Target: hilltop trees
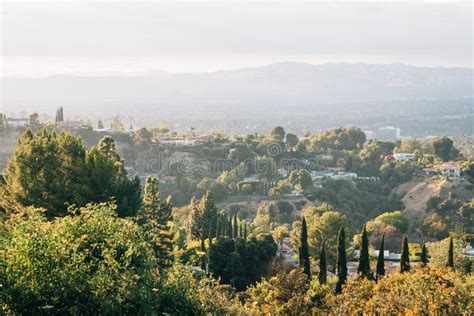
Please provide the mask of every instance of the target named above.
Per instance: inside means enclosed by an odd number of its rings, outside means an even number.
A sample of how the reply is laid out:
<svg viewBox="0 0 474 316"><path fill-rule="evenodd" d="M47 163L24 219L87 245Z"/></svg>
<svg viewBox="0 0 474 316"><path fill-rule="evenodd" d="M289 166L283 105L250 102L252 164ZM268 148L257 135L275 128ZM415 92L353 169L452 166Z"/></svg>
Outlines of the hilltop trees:
<svg viewBox="0 0 474 316"><path fill-rule="evenodd" d="M122 216L134 216L140 205L140 187L138 179L129 179L123 167L123 162L115 151L115 146L112 138L101 141L98 149L87 150L81 139L65 132L59 134L45 130L33 134L31 130L27 130L19 140L14 152L9 161L4 175L6 183L1 204L7 211L17 211L23 207L32 206L45 209L48 218L66 215L67 205L83 206L89 202L104 202L114 198L117 202L117 212Z"/></svg>

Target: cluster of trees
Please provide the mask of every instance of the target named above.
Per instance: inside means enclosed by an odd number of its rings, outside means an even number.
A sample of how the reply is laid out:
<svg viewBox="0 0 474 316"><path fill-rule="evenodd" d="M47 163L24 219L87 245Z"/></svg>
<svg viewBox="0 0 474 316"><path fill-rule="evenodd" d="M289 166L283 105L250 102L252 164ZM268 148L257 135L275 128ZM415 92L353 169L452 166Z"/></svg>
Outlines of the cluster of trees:
<svg viewBox="0 0 474 316"><path fill-rule="evenodd" d="M45 129L34 134L28 129L20 138L5 170L4 177L6 184L0 188L0 204L8 213L29 206L45 209L46 215L50 218L67 214L68 205L83 206L90 202L106 202L113 198L116 202L117 210L120 216L134 216L139 209L141 191L139 178L129 178L124 168L123 161L116 151L114 140L107 136L100 141L97 147L88 150L80 138L64 132L58 134Z"/></svg>

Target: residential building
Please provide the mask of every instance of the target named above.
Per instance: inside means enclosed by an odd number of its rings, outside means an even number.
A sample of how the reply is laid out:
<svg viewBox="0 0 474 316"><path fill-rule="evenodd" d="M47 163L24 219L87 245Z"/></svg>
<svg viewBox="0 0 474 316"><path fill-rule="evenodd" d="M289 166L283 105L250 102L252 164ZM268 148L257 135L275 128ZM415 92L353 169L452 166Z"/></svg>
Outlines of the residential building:
<svg viewBox="0 0 474 316"><path fill-rule="evenodd" d="M432 176L439 175L444 176L450 178L457 178L461 177L461 169L458 163L444 163L442 164L436 165L431 168L424 168L423 170L427 175Z"/></svg>
<svg viewBox="0 0 474 316"><path fill-rule="evenodd" d="M415 161L415 155L411 153L396 153L392 155L396 161Z"/></svg>
<svg viewBox="0 0 474 316"><path fill-rule="evenodd" d="M380 141L395 141L400 138L400 128L396 128L392 126L386 126L388 127L379 128L377 132L377 139Z"/></svg>
<svg viewBox="0 0 474 316"><path fill-rule="evenodd" d="M4 126L7 127L27 127L29 124L30 119L16 118L8 118L4 120Z"/></svg>

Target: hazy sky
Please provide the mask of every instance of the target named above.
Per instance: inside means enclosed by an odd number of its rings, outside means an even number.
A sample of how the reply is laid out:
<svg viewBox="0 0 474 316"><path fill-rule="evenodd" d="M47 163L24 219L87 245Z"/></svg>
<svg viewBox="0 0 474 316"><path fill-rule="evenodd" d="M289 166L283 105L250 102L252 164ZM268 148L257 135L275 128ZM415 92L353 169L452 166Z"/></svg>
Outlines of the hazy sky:
<svg viewBox="0 0 474 316"><path fill-rule="evenodd" d="M157 69L176 72L199 71L210 71L260 65L284 61L292 61L316 63L333 62L404 63L416 65L472 67L473 41L473 2L428 2L424 1L382 2L273 2L268 1L256 3L240 2L163 2L145 3L108 1L100 3L94 2L55 3L51 2L25 3L1 2L1 34L2 76L39 76L63 73L98 75L110 73L127 75Z"/></svg>

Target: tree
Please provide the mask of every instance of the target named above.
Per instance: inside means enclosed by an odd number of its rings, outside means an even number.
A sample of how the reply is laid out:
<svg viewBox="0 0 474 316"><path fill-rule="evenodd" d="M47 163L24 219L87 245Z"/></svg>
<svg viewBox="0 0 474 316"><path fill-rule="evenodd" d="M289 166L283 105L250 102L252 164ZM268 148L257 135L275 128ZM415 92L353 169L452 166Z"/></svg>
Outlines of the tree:
<svg viewBox="0 0 474 316"><path fill-rule="evenodd" d="M212 238L216 236L216 226L218 213L214 201L212 193L208 190L205 195L201 199L198 204L194 197L188 207L191 210L188 219L188 230L192 238L203 241L208 238ZM232 237L233 231L232 223L230 223L230 231L228 231Z"/></svg>
<svg viewBox="0 0 474 316"><path fill-rule="evenodd" d="M402 244L401 254L400 265L400 273L407 272L410 270L410 257L409 250L408 241L406 236L404 236Z"/></svg>
<svg viewBox="0 0 474 316"><path fill-rule="evenodd" d="M326 262L325 245L323 241L321 248L319 259L319 271L318 278L319 282L321 285L326 284L327 280L327 267Z"/></svg>
<svg viewBox="0 0 474 316"><path fill-rule="evenodd" d="M308 237L307 226L305 218L303 217L300 237L299 258L299 266L308 277L309 279L311 275L310 266L309 252L308 245Z"/></svg>
<svg viewBox="0 0 474 316"><path fill-rule="evenodd" d="M453 144L453 141L449 138L445 136L441 136L443 137L438 137L433 140L432 143L434 151L434 154L439 157L442 161L448 161L454 158L455 154L457 157L457 154Z"/></svg>
<svg viewBox="0 0 474 316"><path fill-rule="evenodd" d="M40 210L30 210L24 219L16 221L9 229L9 234L1 237L0 243L8 255L8 260L0 259L2 267L2 290L0 294L1 308L9 305L16 314L44 314L47 308L49 314L138 314L146 309L151 312L156 308L149 305L155 300L152 289L159 284L155 255L151 246L143 236L142 230L133 219L117 218L115 205L107 203L91 204L81 208L70 208L68 215L48 221Z"/></svg>
<svg viewBox="0 0 474 316"><path fill-rule="evenodd" d="M106 145L101 141L98 148L87 149L81 139L66 132L57 133L49 132L45 129L34 134L28 128L21 137L8 163L4 176L6 184L4 188L5 196L0 202L7 211L18 212L25 207L32 206L38 208L44 208L48 218L66 215L68 205L83 206L90 202L105 202L115 198L117 205L117 211L120 216L135 216L141 202L141 188L138 178L129 179L123 166L123 162L115 151L115 146L112 138L107 138Z"/></svg>
<svg viewBox="0 0 474 316"><path fill-rule="evenodd" d="M385 275L384 258L384 234L380 243L379 252L377 260L376 272L377 278L378 278Z"/></svg>
<svg viewBox="0 0 474 316"><path fill-rule="evenodd" d="M282 141L284 140L285 136L285 132L282 126L277 126L273 128L271 132L271 136L272 140L281 142Z"/></svg>
<svg viewBox="0 0 474 316"><path fill-rule="evenodd" d="M448 257L446 263L446 267L453 269L454 269L454 247L452 235L449 240Z"/></svg>
<svg viewBox="0 0 474 316"><path fill-rule="evenodd" d="M233 238L237 238L238 236L238 222L237 215L238 214L234 215L233 228Z"/></svg>
<svg viewBox="0 0 474 316"><path fill-rule="evenodd" d="M336 261L338 281L337 279L335 292L339 294L342 290L342 285L346 282L347 278L347 260L346 255L345 238L346 240L345 234L344 227L341 227L339 233L338 237L337 250L337 263Z"/></svg>
<svg viewBox="0 0 474 316"><path fill-rule="evenodd" d="M302 169L298 169L300 170L295 170L290 173L289 180L293 185L293 186L298 185L300 185L303 190L308 189L314 186L313 181L310 174L306 170Z"/></svg>
<svg viewBox="0 0 474 316"><path fill-rule="evenodd" d="M34 125L39 123L39 119L38 121L39 116L37 112L35 112L31 114L29 118L30 122L29 123L30 125Z"/></svg>
<svg viewBox="0 0 474 316"><path fill-rule="evenodd" d="M165 202L161 202L158 184L158 179L155 177L147 177L144 190L143 201L141 210L139 211L138 218L139 223L142 224L147 239L153 247L157 257L160 268L164 269L170 267L173 262L173 257L172 253L173 247L173 233L170 226L170 222L172 221L172 206L171 197L168 197Z"/></svg>
<svg viewBox="0 0 474 316"><path fill-rule="evenodd" d="M421 255L420 253L420 258L422 266L427 266L427 265L429 262L429 258L428 251L426 247L425 243L423 243L422 248Z"/></svg>
<svg viewBox="0 0 474 316"><path fill-rule="evenodd" d="M357 271L360 274L368 278L372 277L371 276L370 264L369 253L369 245L366 228L364 224L362 234L362 238L360 247L359 260L358 264L359 263Z"/></svg>
<svg viewBox="0 0 474 316"><path fill-rule="evenodd" d="M294 150L298 144L299 140L297 136L295 134L289 133L287 134L286 135L286 144L288 149L290 150Z"/></svg>
<svg viewBox="0 0 474 316"><path fill-rule="evenodd" d="M103 122L99 119L97 123L97 129L103 129L104 127Z"/></svg>
<svg viewBox="0 0 474 316"><path fill-rule="evenodd" d="M279 255L281 259L283 256L283 242L285 238L289 236L288 229L286 226L279 226L274 229L273 234L278 243L279 247Z"/></svg>

